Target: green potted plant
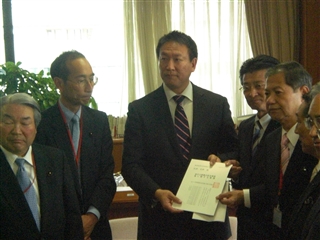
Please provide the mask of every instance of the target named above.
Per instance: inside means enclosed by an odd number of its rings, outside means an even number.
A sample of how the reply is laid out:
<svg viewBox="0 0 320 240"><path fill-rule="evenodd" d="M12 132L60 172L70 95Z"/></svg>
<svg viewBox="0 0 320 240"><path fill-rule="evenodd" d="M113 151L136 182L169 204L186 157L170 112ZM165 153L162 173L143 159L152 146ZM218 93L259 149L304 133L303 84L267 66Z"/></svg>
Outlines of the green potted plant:
<svg viewBox="0 0 320 240"><path fill-rule="evenodd" d="M36 74L24 69L20 67L21 62L17 62L17 64L11 62L7 62L4 64L0 65L0 96L11 94L17 92L24 92L30 94L39 104L42 111L55 104L59 98L59 94L52 79L49 74L50 73L45 74L43 70ZM92 97L89 104L91 108L97 109L97 104Z"/></svg>

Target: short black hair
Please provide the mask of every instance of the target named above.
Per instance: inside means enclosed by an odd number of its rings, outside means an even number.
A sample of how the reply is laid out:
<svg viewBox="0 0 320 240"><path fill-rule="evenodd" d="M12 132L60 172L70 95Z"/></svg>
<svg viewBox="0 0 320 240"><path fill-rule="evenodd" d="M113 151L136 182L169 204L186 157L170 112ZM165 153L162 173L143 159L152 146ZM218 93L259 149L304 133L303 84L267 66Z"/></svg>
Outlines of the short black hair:
<svg viewBox="0 0 320 240"><path fill-rule="evenodd" d="M76 59L81 58L85 58L85 56L81 53L75 50L70 50L72 51L68 51L64 52L53 61L50 68L50 74L53 80L56 76L64 80L62 81L67 81L68 75L70 74L69 70L67 66L67 62Z"/></svg>
<svg viewBox="0 0 320 240"><path fill-rule="evenodd" d="M189 57L190 59L188 60L192 61L193 59L198 57L197 45L191 37L182 32L180 32L175 30L165 35L159 39L156 49L156 54L158 59L159 59L160 53L160 49L165 43L170 42L176 42L180 44L185 45L188 49Z"/></svg>
<svg viewBox="0 0 320 240"><path fill-rule="evenodd" d="M247 73L253 73L253 72L265 69L268 69L275 66L279 64L280 62L279 60L271 56L267 55L258 55L258 56L251 58L245 61L240 68L239 72L239 76L241 84L242 86L243 84L243 76Z"/></svg>
<svg viewBox="0 0 320 240"><path fill-rule="evenodd" d="M290 86L294 91L300 87L305 86L307 86L311 91L312 83L312 78L310 74L306 71L300 63L293 61L289 62L281 63L267 70L266 76L267 78L273 75L280 73L284 73L285 79L286 84Z"/></svg>

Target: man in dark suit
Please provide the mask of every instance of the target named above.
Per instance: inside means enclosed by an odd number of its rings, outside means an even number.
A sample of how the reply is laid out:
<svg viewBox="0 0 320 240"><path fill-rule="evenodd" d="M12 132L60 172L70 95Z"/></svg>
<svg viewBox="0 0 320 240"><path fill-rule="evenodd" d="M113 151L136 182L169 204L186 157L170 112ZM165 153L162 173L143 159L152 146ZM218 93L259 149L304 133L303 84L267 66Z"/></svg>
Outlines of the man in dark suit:
<svg viewBox="0 0 320 240"><path fill-rule="evenodd" d="M266 168L265 174L266 200L271 202L266 213L268 220L274 224L272 226L274 237L282 238L286 233L293 209L303 191L308 185L312 171L317 161L314 157L303 152L299 136L294 132L297 124L296 113L303 100L302 96L308 92L311 88L312 79L308 72L297 62L288 62L276 66L268 70L266 90L268 111L272 118L280 122L282 127L267 136L264 146L263 152ZM282 146L282 141L287 136L287 146ZM283 157L285 152L289 153L288 159ZM262 193L257 199L263 195Z"/></svg>
<svg viewBox="0 0 320 240"><path fill-rule="evenodd" d="M90 108L85 105L89 102L96 80L90 64L82 54L76 51L63 52L52 64L50 71L52 78L60 92L60 98L57 104L42 113L43 120L39 126L36 141L40 143L62 149L70 160L70 164L77 173L76 176L80 184L79 193L81 200L83 227L84 229L85 238L98 239L111 239L111 231L107 215L108 210L114 196L116 188L113 176L114 164L112 153L113 144L111 134L107 117L105 113ZM77 119L79 123L73 124L73 119Z"/></svg>
<svg viewBox="0 0 320 240"><path fill-rule="evenodd" d="M74 181L66 158L62 151L46 146L35 144L33 142L37 131L36 128L41 119L39 107L36 101L26 93L17 93L1 97L0 102L0 166L1 171L0 178L0 239L50 239L54 240L59 239L72 239L79 240L83 239L83 233L80 209ZM23 163L19 168L19 162ZM25 177L23 182L21 176ZM23 187L24 183L28 184Z"/></svg>
<svg viewBox="0 0 320 240"><path fill-rule="evenodd" d="M161 76L164 84L153 92L140 99L129 104L129 108L125 131L122 173L126 181L139 195L139 208L138 239L227 239L230 235L229 223L227 217L225 222L204 222L192 219L192 213L179 210L172 207L172 202L181 203L180 199L175 196L189 163L192 158L206 160L211 153L222 160L233 159L237 156L238 142L227 99L221 96L198 87L190 82L189 77L196 67L197 61L197 47L194 41L184 33L173 31L160 38L156 49ZM175 114L175 109L179 107L175 101L176 95L184 97L181 104L185 121L182 134L177 128L179 116ZM178 140L188 136L182 143Z"/></svg>
<svg viewBox="0 0 320 240"><path fill-rule="evenodd" d="M300 198L297 204L294 208L285 239L316 239L315 237L319 238L320 234L319 230L320 218L320 199L318 204L317 201L320 195L320 162L319 164L320 156L320 131L317 135L317 130L320 126L319 115L320 117L320 83L314 85L310 93L304 96L305 101L302 104L297 114L298 118L298 124L295 132L299 132L300 138L303 145L303 151L312 155L318 159L318 163L313 170L310 182ZM314 100L312 104L308 115L309 106L313 98ZM304 136L301 140L301 135L305 135L305 131L308 136ZM304 232L303 236L302 238L302 232ZM303 124L306 123L307 127ZM304 128L304 131L300 130Z"/></svg>
<svg viewBox="0 0 320 240"><path fill-rule="evenodd" d="M251 208L250 193L250 188L254 187L262 183L261 178L259 173L261 166L254 156L260 147L259 144L267 135L280 126L278 122L272 119L267 112L265 90L265 83L266 81L265 74L268 69L279 64L279 60L267 55L261 55L247 60L242 64L239 73L240 80L242 87L243 93L249 106L253 109L257 110L257 114L245 120L240 123L238 135L239 139L239 160L242 170L238 178L233 180L233 188L236 190L220 195L222 202L227 204L233 208L237 208L236 214L238 218L238 239L264 239L266 229L263 223L265 218L261 214L260 206L255 206L259 208Z"/></svg>

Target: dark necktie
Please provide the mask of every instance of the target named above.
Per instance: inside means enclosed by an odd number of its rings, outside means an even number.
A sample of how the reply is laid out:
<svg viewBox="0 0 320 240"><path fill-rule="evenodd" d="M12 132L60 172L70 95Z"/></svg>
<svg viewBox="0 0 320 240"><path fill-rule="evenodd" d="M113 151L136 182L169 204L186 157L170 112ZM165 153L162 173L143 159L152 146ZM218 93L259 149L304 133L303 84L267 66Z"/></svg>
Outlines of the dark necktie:
<svg viewBox="0 0 320 240"><path fill-rule="evenodd" d="M31 182L27 172L24 167L25 161L26 160L22 158L18 158L14 161L18 166L19 167L16 175L17 179L27 201L30 209L35 220L37 226L40 231L40 224L39 213L37 207L37 201L35 189L33 185L33 182Z"/></svg>
<svg viewBox="0 0 320 240"><path fill-rule="evenodd" d="M262 127L259 121L256 121L255 124L253 136L252 141L252 155L253 157L256 152L257 148L257 147L259 143L260 138L260 134Z"/></svg>
<svg viewBox="0 0 320 240"><path fill-rule="evenodd" d="M185 97L180 95L177 95L173 97L174 100L177 104L175 112L175 118L174 122L175 124L175 128L179 145L183 156L187 161L188 159L191 146L191 142L189 126L187 118L183 108L181 104Z"/></svg>

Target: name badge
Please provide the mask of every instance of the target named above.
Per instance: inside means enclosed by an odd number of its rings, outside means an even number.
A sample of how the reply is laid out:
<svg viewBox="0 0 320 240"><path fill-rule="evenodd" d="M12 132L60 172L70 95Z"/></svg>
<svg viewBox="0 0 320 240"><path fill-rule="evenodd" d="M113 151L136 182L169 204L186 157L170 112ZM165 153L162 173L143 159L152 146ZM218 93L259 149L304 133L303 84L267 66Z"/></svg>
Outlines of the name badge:
<svg viewBox="0 0 320 240"><path fill-rule="evenodd" d="M281 228L281 225L282 213L278 207L275 207L273 211L273 224L274 224L280 228Z"/></svg>

